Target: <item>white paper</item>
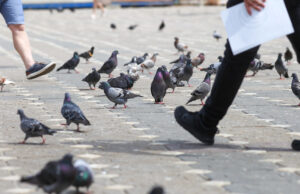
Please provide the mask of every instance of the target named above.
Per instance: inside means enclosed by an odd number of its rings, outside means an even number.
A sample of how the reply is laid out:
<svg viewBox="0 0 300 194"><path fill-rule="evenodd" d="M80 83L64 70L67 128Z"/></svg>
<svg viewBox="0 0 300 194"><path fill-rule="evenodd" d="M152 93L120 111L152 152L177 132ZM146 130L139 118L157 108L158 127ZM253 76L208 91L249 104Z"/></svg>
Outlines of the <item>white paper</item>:
<svg viewBox="0 0 300 194"><path fill-rule="evenodd" d="M265 4L265 8L259 12L253 9L252 10L252 17L247 12L244 3L241 3L228 9L224 10L221 14L222 19L226 29L228 38L230 43L233 54L235 55L257 46L265 42L290 34L294 32L294 30L285 5L283 0L268 0Z"/></svg>

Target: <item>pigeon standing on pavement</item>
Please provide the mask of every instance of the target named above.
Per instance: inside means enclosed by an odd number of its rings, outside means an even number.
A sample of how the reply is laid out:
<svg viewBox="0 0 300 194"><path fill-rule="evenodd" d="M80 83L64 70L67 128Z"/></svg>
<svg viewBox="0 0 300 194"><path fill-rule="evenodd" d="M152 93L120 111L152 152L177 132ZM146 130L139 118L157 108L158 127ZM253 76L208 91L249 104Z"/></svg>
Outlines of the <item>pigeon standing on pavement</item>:
<svg viewBox="0 0 300 194"><path fill-rule="evenodd" d="M74 52L73 57L70 59L60 67L56 70L59 71L63 69L68 69L68 73L70 73L70 70L74 70L76 73L80 73L75 69L77 67L80 61L80 60L79 56L77 52Z"/></svg>
<svg viewBox="0 0 300 194"><path fill-rule="evenodd" d="M120 73L120 76L115 78L112 78L107 81L111 87L116 88L126 89L127 90L132 88L136 80L130 76L123 73Z"/></svg>
<svg viewBox="0 0 300 194"><path fill-rule="evenodd" d="M172 81L171 76L170 78L170 73L168 71L166 66L164 65L161 67L162 69L163 78L165 82L167 87L166 90L169 88L173 89L172 90L172 93L174 93L175 87L175 85Z"/></svg>
<svg viewBox="0 0 300 194"><path fill-rule="evenodd" d="M162 31L165 27L165 23L163 19L161 23L159 26L159 31Z"/></svg>
<svg viewBox="0 0 300 194"><path fill-rule="evenodd" d="M158 54L159 55L158 53L154 53L150 59L146 60L142 63L141 62L141 66L143 69L147 69L149 73L149 74L153 74L150 72L150 68L151 70L155 65L157 58Z"/></svg>
<svg viewBox="0 0 300 194"><path fill-rule="evenodd" d="M76 170L76 175L75 180L73 184L76 188L76 193L79 193L79 188L82 187L86 187L88 192L89 190L89 188L94 181L94 176L92 171L89 165L85 161L81 160L77 160L74 164L74 166Z"/></svg>
<svg viewBox="0 0 300 194"><path fill-rule="evenodd" d="M93 56L94 51L94 47L95 46L91 47L91 49L85 52L80 54L79 56L85 59L87 63L88 61L89 63L89 59Z"/></svg>
<svg viewBox="0 0 300 194"><path fill-rule="evenodd" d="M267 63L263 63L265 62L258 60L260 59L255 58L250 64L248 70L248 71L252 71L253 73L253 74L249 76L253 76L252 77L256 75L259 70L264 70L268 69L272 70L274 67L274 65Z"/></svg>
<svg viewBox="0 0 300 194"><path fill-rule="evenodd" d="M127 28L130 30L135 30L138 26L136 23L135 25L131 25Z"/></svg>
<svg viewBox="0 0 300 194"><path fill-rule="evenodd" d="M205 58L205 54L204 53L200 53L197 57L193 58L191 62L193 66L194 67L198 68L198 66L199 66L204 62ZM202 69L200 68L199 68L200 70Z"/></svg>
<svg viewBox="0 0 300 194"><path fill-rule="evenodd" d="M149 194L164 194L165 193L163 187L159 186L156 186L152 188L148 193Z"/></svg>
<svg viewBox="0 0 300 194"><path fill-rule="evenodd" d="M22 130L25 134L25 136L24 140L20 143L24 144L29 137L41 137L43 141L42 142L41 144L45 144L46 139L42 136L47 135L52 135L57 132L53 130L52 130L48 127L37 120L30 118L29 118L25 115L23 110L20 109L16 112L19 114L21 122L20 126Z"/></svg>
<svg viewBox="0 0 300 194"><path fill-rule="evenodd" d="M96 84L100 81L101 77L99 73L97 72L95 68L92 68L92 72L87 75L82 81L87 82L91 90L95 90ZM92 88L91 86L93 85L94 87Z"/></svg>
<svg viewBox="0 0 300 194"><path fill-rule="evenodd" d="M117 28L116 24L112 23L111 22L110 27L111 29L115 30Z"/></svg>
<svg viewBox="0 0 300 194"><path fill-rule="evenodd" d="M293 79L292 80L291 87L292 91L296 97L298 97L299 100L300 98L300 82L299 82L297 74L293 73L292 76ZM300 102L299 105L297 106L300 106Z"/></svg>
<svg viewBox="0 0 300 194"><path fill-rule="evenodd" d="M190 86L189 81L193 74L193 67L191 63L191 60L189 59L186 64L185 66L175 69L174 69L172 73L173 73L176 78L176 85L177 85L182 81L186 81L189 87L191 87L191 84Z"/></svg>
<svg viewBox="0 0 300 194"><path fill-rule="evenodd" d="M0 91L2 92L5 85L15 85L15 83L14 82L9 80L5 78L0 78Z"/></svg>
<svg viewBox="0 0 300 194"><path fill-rule="evenodd" d="M220 39L223 37L218 33L217 33L216 29L213 34L213 36L218 42L219 40Z"/></svg>
<svg viewBox="0 0 300 194"><path fill-rule="evenodd" d="M70 154L66 154L63 158L57 161L52 161L48 162L42 170L35 175L31 176L25 176L21 177L20 182L25 183L31 184L43 189L45 193L54 193L59 194L63 192L65 190L72 185L75 180L76 174L76 170L73 165L72 161L74 157Z"/></svg>
<svg viewBox="0 0 300 194"><path fill-rule="evenodd" d="M192 95L191 97L186 104L190 104L189 103L198 99L202 100L201 101L201 105L204 105L203 100L208 94L210 91L211 85L210 87L211 83L210 85L211 81L210 78L211 74L209 73L207 73L203 81L191 94Z"/></svg>
<svg viewBox="0 0 300 194"><path fill-rule="evenodd" d="M120 53L116 50L114 51L113 52L110 57L103 65L98 71L98 73L104 73L109 75L109 78L113 77L112 76L112 74L111 74L117 66L118 64L117 55Z"/></svg>
<svg viewBox="0 0 300 194"><path fill-rule="evenodd" d="M289 48L287 46L286 51L284 55L285 60L287 63L289 65L293 57L293 55Z"/></svg>
<svg viewBox="0 0 300 194"><path fill-rule="evenodd" d="M142 56L141 57L137 57L136 59L136 62L138 65L144 62L148 56L150 54L146 53Z"/></svg>
<svg viewBox="0 0 300 194"><path fill-rule="evenodd" d="M179 43L179 38L177 37L173 38L175 39L174 44L174 45L178 52L183 52L187 50L188 46L180 42Z"/></svg>
<svg viewBox="0 0 300 194"><path fill-rule="evenodd" d="M155 101L155 104L162 104L163 102L163 100L166 94L167 86L164 80L163 75L163 71L161 67L160 66L157 70L154 78L151 85L151 93Z"/></svg>
<svg viewBox="0 0 300 194"><path fill-rule="evenodd" d="M282 74L285 78L289 78L288 71L288 70L284 63L282 59L282 54L280 53L279 52L278 57L275 63L275 68L277 71L280 77L280 79L284 79L282 77Z"/></svg>
<svg viewBox="0 0 300 194"><path fill-rule="evenodd" d="M114 88L110 86L108 82L101 82L99 88L104 90L104 92L107 98L115 104L112 108L114 109L118 104L120 104L124 105L124 108L127 108L126 104L128 100L129 99L137 97L143 97L140 95L132 93L127 90L126 90L119 88Z"/></svg>
<svg viewBox="0 0 300 194"><path fill-rule="evenodd" d="M186 55L182 54L182 56L181 54L179 58L169 63L171 64L175 64L181 61L181 62L185 63L187 60L191 58L191 51L188 51Z"/></svg>
<svg viewBox="0 0 300 194"><path fill-rule="evenodd" d="M65 93L65 96L62 108L61 107L61 112L62 116L66 119L66 124L62 124L68 126L72 123L74 123L77 125L77 129L78 133L80 131L79 124L87 125L91 125L90 123L81 110L76 104L72 102L69 93Z"/></svg>

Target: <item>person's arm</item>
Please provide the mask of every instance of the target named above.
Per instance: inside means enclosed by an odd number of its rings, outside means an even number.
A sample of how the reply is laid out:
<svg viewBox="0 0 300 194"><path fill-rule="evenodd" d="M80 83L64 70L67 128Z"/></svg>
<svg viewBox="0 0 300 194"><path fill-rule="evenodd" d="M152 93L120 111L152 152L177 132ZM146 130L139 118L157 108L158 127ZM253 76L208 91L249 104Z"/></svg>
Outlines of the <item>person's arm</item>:
<svg viewBox="0 0 300 194"><path fill-rule="evenodd" d="M264 2L267 0L244 0L245 6L247 11L249 15L252 15L252 8L258 11L262 11L260 10L265 7L265 6Z"/></svg>

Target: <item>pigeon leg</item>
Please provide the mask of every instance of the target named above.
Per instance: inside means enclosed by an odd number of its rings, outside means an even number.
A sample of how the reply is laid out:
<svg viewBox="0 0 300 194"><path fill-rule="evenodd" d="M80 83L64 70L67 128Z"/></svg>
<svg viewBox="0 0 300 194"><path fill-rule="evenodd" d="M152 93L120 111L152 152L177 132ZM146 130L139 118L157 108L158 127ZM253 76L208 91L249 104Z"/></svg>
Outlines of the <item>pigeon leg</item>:
<svg viewBox="0 0 300 194"><path fill-rule="evenodd" d="M125 103L124 105L124 109L128 108L127 107Z"/></svg>
<svg viewBox="0 0 300 194"><path fill-rule="evenodd" d="M46 139L42 136L41 135L42 140L41 144L45 144Z"/></svg>
<svg viewBox="0 0 300 194"><path fill-rule="evenodd" d="M175 91L175 89L173 89L172 93L176 92Z"/></svg>
<svg viewBox="0 0 300 194"><path fill-rule="evenodd" d="M80 132L80 128L78 123L77 126L77 132Z"/></svg>
<svg viewBox="0 0 300 194"><path fill-rule="evenodd" d="M111 109L115 109L117 105L116 103Z"/></svg>
<svg viewBox="0 0 300 194"><path fill-rule="evenodd" d="M28 136L26 135L23 141L18 144L25 144L25 143L28 138Z"/></svg>
<svg viewBox="0 0 300 194"><path fill-rule="evenodd" d="M205 104L201 99L201 105L205 105Z"/></svg>
<svg viewBox="0 0 300 194"><path fill-rule="evenodd" d="M77 74L81 73L75 69L74 70Z"/></svg>
<svg viewBox="0 0 300 194"><path fill-rule="evenodd" d="M300 103L297 105L300 106Z"/></svg>
<svg viewBox="0 0 300 194"><path fill-rule="evenodd" d="M109 78L113 78L113 75L111 74L109 74Z"/></svg>
<svg viewBox="0 0 300 194"><path fill-rule="evenodd" d="M190 82L187 82L188 86L189 87L193 87L188 83Z"/></svg>

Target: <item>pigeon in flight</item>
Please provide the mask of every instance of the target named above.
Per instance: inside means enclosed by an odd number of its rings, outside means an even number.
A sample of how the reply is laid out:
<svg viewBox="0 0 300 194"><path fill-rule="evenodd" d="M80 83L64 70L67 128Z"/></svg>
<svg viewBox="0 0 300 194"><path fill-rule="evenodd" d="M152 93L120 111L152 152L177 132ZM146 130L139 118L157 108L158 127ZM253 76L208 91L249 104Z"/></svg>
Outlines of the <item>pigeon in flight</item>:
<svg viewBox="0 0 300 194"><path fill-rule="evenodd" d="M287 62L288 66L290 64L293 57L293 55L289 48L287 46L286 51L284 55L285 62Z"/></svg>
<svg viewBox="0 0 300 194"><path fill-rule="evenodd" d="M163 19L161 23L159 26L159 31L162 31L165 27L165 23Z"/></svg>
<svg viewBox="0 0 300 194"><path fill-rule="evenodd" d="M79 55L81 57L85 59L88 64L90 58L93 56L94 51L94 47L95 46L91 47L91 49Z"/></svg>
<svg viewBox="0 0 300 194"><path fill-rule="evenodd" d="M76 170L73 165L72 161L74 157L70 154L66 154L63 158L57 161L52 161L48 162L42 170L35 175L31 176L25 176L21 177L20 182L35 185L39 188L42 188L45 193L54 193L58 194L63 192L65 190L72 185L75 180L76 174Z"/></svg>
<svg viewBox="0 0 300 194"><path fill-rule="evenodd" d="M76 175L75 180L73 184L76 188L76 193L80 193L79 190L80 187L86 187L87 189L87 193L89 193L89 188L94 181L94 176L92 171L89 165L89 164L82 160L77 160L74 164L74 166L76 170Z"/></svg>
<svg viewBox="0 0 300 194"><path fill-rule="evenodd" d="M127 90L126 90L119 88L114 88L110 86L108 82L101 82L99 88L104 90L106 97L112 102L116 104L112 107L113 109L119 104L125 105L124 106L124 108L127 108L126 104L128 100L129 99L137 97L143 97L140 95L132 93Z"/></svg>
<svg viewBox="0 0 300 194"><path fill-rule="evenodd" d="M159 55L158 53L154 53L150 59L146 60L143 62L141 64L142 69L147 69L149 73L149 74L153 74L148 70L152 69L155 65L157 58L158 54Z"/></svg>
<svg viewBox="0 0 300 194"><path fill-rule="evenodd" d="M73 57L70 59L60 67L56 70L59 71L63 69L68 69L68 73L70 73L70 70L74 70L76 73L80 73L75 69L77 67L80 61L80 60L79 56L77 52L74 52Z"/></svg>
<svg viewBox="0 0 300 194"><path fill-rule="evenodd" d="M293 79L292 80L291 87L292 91L296 97L298 97L299 100L300 98L300 82L299 82L297 74L293 73L292 76ZM297 106L300 106L300 102L299 105Z"/></svg>
<svg viewBox="0 0 300 194"><path fill-rule="evenodd" d="M57 132L53 130L52 130L48 127L37 120L30 118L29 118L25 115L23 110L19 109L17 112L17 114L19 114L21 122L20 126L22 130L25 134L25 137L21 144L25 144L26 140L31 137L41 137L43 141L42 142L41 144L45 144L46 139L42 136L47 135L52 135Z"/></svg>
<svg viewBox="0 0 300 194"><path fill-rule="evenodd" d="M15 85L15 83L14 82L9 80L5 78L0 78L0 91L2 92L5 85Z"/></svg>
<svg viewBox="0 0 300 194"><path fill-rule="evenodd" d="M284 63L282 59L282 53L280 53L279 52L278 57L275 63L275 68L278 73L280 77L280 79L283 79L285 79L281 77L283 76L282 75L286 78L289 78L288 71L288 70Z"/></svg>
<svg viewBox="0 0 300 194"><path fill-rule="evenodd" d="M80 131L79 124L90 125L91 125L90 123L81 110L76 104L72 102L69 93L65 93L65 96L62 108L61 107L61 112L62 116L66 119L66 124L62 124L68 126L72 123L74 123L77 125L77 129L78 133Z"/></svg>
<svg viewBox="0 0 300 194"><path fill-rule="evenodd" d="M96 84L100 81L101 77L99 73L97 72L95 68L92 68L92 72L87 75L82 81L87 82L91 90L95 90ZM91 86L93 85L94 87L92 88Z"/></svg>
<svg viewBox="0 0 300 194"><path fill-rule="evenodd" d="M183 52L187 50L188 46L180 42L179 43L179 38L177 37L173 38L175 39L174 44L174 45L178 52Z"/></svg>
<svg viewBox="0 0 300 194"><path fill-rule="evenodd" d="M220 39L223 37L218 33L217 33L216 29L213 34L213 36L218 42L219 40Z"/></svg>
<svg viewBox="0 0 300 194"><path fill-rule="evenodd" d="M163 71L161 67L160 66L157 70L151 85L151 93L155 101L155 104L163 104L163 100L166 94L167 86L164 80L163 73Z"/></svg>
<svg viewBox="0 0 300 194"><path fill-rule="evenodd" d="M130 30L135 30L137 26L138 28L138 25L136 24L135 25L131 25L127 28Z"/></svg>
<svg viewBox="0 0 300 194"><path fill-rule="evenodd" d="M98 73L104 73L109 75L109 78L113 77L112 76L112 74L111 74L117 66L118 64L117 55L120 53L116 50L114 51L113 51L110 57L103 65L98 71Z"/></svg>
<svg viewBox="0 0 300 194"><path fill-rule="evenodd" d="M111 22L110 27L111 29L115 30L117 28L116 24L112 23Z"/></svg>
<svg viewBox="0 0 300 194"><path fill-rule="evenodd" d="M211 81L210 78L211 74L209 73L207 73L203 81L191 94L192 95L191 97L186 104L190 104L189 103L198 99L202 100L201 101L201 105L204 105L203 100L208 94L210 91L211 86L210 85Z"/></svg>

